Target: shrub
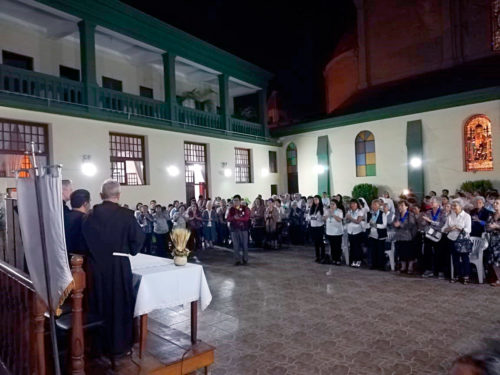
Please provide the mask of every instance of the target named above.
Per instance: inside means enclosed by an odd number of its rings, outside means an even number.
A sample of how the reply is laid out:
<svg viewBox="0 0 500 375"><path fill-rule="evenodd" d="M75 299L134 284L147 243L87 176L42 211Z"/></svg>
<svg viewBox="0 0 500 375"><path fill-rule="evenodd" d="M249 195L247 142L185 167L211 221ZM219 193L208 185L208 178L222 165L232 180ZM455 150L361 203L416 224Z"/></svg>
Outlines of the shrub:
<svg viewBox="0 0 500 375"><path fill-rule="evenodd" d="M358 200L361 196L362 197L370 204L370 202L374 199L378 198L378 188L375 186L371 184L357 184L359 185L355 185L352 191L352 197Z"/></svg>
<svg viewBox="0 0 500 375"><path fill-rule="evenodd" d="M466 181L460 186L460 190L470 193L478 192L483 196L485 196L487 191L493 189L493 186L490 180L478 180L474 181Z"/></svg>

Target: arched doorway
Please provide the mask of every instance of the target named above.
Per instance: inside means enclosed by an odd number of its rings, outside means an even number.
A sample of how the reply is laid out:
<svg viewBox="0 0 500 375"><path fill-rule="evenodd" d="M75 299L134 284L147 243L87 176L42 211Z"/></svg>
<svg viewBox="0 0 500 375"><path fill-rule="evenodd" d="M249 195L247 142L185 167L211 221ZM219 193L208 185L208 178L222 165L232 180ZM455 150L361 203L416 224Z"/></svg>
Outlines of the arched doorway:
<svg viewBox="0 0 500 375"><path fill-rule="evenodd" d="M293 142L288 145L286 152L287 168L288 189L288 193L292 194L293 193L299 193L298 184L298 179L297 156L297 150L296 146Z"/></svg>

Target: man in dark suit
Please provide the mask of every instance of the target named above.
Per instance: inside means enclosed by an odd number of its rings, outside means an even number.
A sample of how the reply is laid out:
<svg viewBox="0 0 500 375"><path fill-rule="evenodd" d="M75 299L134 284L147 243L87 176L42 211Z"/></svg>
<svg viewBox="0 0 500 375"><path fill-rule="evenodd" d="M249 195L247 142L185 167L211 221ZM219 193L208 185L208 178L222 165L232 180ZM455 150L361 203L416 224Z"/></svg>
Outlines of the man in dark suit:
<svg viewBox="0 0 500 375"><path fill-rule="evenodd" d="M72 192L70 198L72 208L68 215L68 226L65 231L67 240L66 245L68 253L79 254L86 255L85 245L82 234L82 225L83 219L90 209L90 193L84 189L79 189Z"/></svg>
<svg viewBox="0 0 500 375"><path fill-rule="evenodd" d="M144 235L136 220L132 211L119 205L120 193L120 186L118 182L113 180L106 180L102 186L101 193L102 203L95 205L83 222L82 231L89 253L89 266L91 284L89 291L89 302L91 311L101 316L104 321L104 328L102 340L102 347L103 353L114 358L130 354L133 343L133 315L135 300L133 291L131 265L127 254L136 255L143 245Z"/></svg>

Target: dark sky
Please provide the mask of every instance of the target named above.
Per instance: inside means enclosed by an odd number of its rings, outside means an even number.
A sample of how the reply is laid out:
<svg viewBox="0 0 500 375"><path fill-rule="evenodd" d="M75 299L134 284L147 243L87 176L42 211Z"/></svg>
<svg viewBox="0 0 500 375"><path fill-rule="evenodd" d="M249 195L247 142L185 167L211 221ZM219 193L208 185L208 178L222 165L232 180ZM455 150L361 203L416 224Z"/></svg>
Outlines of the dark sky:
<svg viewBox="0 0 500 375"><path fill-rule="evenodd" d="M191 0L169 1L147 0L122 0L123 2L261 67L276 75L271 84L271 89L278 90L285 109L295 120L315 117L324 112L324 90L322 71L329 59L339 39L345 31L355 27L355 8L351 0L322 0L298 1L270 0L266 1L254 0Z"/></svg>

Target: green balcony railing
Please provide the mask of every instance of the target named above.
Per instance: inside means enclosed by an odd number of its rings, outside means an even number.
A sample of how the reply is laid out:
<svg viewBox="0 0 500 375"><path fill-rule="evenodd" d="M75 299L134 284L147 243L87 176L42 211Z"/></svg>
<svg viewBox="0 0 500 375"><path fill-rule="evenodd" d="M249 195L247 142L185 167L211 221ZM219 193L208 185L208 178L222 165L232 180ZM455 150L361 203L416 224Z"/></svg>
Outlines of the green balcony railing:
<svg viewBox="0 0 500 375"><path fill-rule="evenodd" d="M223 124L221 120L221 116L215 113L207 112L189 108L179 105L175 105L176 117L176 121L181 124L196 125L206 127L214 129L224 130Z"/></svg>
<svg viewBox="0 0 500 375"><path fill-rule="evenodd" d="M265 133L263 125L261 124L233 118L231 118L231 128L233 132L247 134L255 136L264 137Z"/></svg>
<svg viewBox="0 0 500 375"><path fill-rule="evenodd" d="M165 104L164 102L148 98L112 90L103 88L97 88L97 107L122 113L128 116L143 116L158 119L168 120Z"/></svg>
<svg viewBox="0 0 500 375"><path fill-rule="evenodd" d="M261 140L266 140L263 125L233 118L227 118L230 123L230 130L225 128L222 115L189 108L176 104L173 107L172 119L169 115L168 106L165 102L95 86L89 86L90 96L96 100L91 106L86 103L85 88L83 83L54 76L0 64L0 100L4 98L32 108L42 106L51 111L63 114L80 116L93 117L100 119L137 121L139 123L152 124L156 127L172 128L179 127L199 132L209 129L215 134Z"/></svg>
<svg viewBox="0 0 500 375"><path fill-rule="evenodd" d="M83 84L79 82L18 68L13 67L6 65L0 64L0 90L16 93L28 95L45 99L63 102L81 104L83 103Z"/></svg>

